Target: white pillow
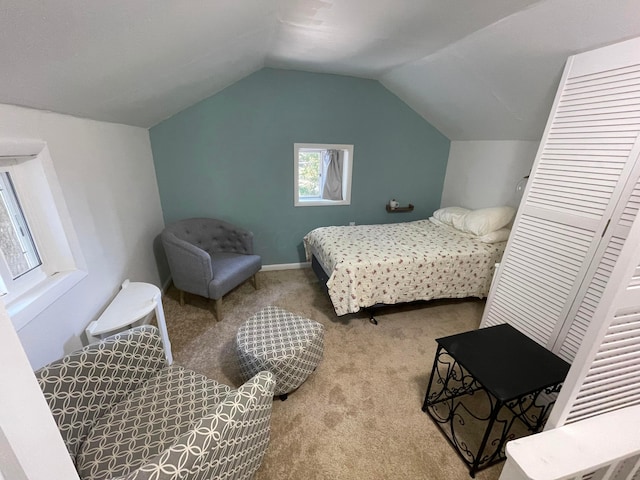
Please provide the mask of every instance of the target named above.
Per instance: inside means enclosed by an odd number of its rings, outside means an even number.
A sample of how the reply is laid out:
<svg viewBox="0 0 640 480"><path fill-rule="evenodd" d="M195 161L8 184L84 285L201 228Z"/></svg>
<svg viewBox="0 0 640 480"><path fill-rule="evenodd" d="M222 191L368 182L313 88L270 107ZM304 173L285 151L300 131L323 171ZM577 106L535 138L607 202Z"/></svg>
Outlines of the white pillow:
<svg viewBox="0 0 640 480"><path fill-rule="evenodd" d="M438 226L445 227L450 227L450 226L441 221L436 218L432 216L428 220L432 223Z"/></svg>
<svg viewBox="0 0 640 480"><path fill-rule="evenodd" d="M466 216L466 214L462 215L459 215L453 216L452 221L452 227L462 232L469 233L464 230L464 223Z"/></svg>
<svg viewBox="0 0 640 480"><path fill-rule="evenodd" d="M508 206L494 207L479 209L471 211L464 215L463 226L464 231L480 236L482 236L500 229L504 227L510 223L515 215L515 209Z"/></svg>
<svg viewBox="0 0 640 480"><path fill-rule="evenodd" d="M480 242L487 243L495 243L507 241L509 237L511 230L507 228L501 228L501 229L488 233L482 236L476 237Z"/></svg>
<svg viewBox="0 0 640 480"><path fill-rule="evenodd" d="M459 222L470 210L461 207L457 207L447 207L436 210L433 214L434 218L448 225L454 226L454 222L457 221Z"/></svg>

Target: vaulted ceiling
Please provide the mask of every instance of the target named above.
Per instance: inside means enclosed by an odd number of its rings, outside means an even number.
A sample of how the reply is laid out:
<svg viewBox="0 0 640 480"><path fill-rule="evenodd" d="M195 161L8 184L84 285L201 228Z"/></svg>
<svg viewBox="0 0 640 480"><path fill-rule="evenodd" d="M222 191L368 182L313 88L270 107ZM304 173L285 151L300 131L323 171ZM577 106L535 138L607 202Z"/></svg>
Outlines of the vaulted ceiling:
<svg viewBox="0 0 640 480"><path fill-rule="evenodd" d="M567 56L640 35L640 0L208 0L56 0L5 0L0 7L0 102L60 112L100 120L150 127L265 66L372 78L379 81L452 140L536 140L540 138Z"/></svg>

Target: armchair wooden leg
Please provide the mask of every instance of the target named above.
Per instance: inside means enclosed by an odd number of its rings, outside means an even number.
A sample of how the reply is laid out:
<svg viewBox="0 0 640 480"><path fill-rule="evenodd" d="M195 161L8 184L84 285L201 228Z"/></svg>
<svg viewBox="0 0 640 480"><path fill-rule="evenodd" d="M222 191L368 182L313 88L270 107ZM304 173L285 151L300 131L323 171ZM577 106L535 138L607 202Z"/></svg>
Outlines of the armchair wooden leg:
<svg viewBox="0 0 640 480"><path fill-rule="evenodd" d="M184 306L185 302L184 293L184 291L180 290L179 302L181 306Z"/></svg>
<svg viewBox="0 0 640 480"><path fill-rule="evenodd" d="M251 280L255 290L258 290L259 288L258 279L257 274L254 274L251 278Z"/></svg>
<svg viewBox="0 0 640 480"><path fill-rule="evenodd" d="M215 304L216 316L218 321L222 321L222 298L220 298L215 300Z"/></svg>

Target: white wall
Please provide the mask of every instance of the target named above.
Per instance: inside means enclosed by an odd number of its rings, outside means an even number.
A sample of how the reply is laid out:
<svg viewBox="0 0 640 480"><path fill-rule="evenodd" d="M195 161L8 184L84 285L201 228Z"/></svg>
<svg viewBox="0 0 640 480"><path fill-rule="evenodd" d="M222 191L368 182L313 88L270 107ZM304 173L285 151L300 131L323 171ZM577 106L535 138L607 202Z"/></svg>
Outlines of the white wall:
<svg viewBox="0 0 640 480"><path fill-rule="evenodd" d="M537 152L539 142L531 141L452 141L450 150L441 202L441 206L461 206L472 209L503 205L518 207L521 198L521 193L516 192L516 184L529 173Z"/></svg>
<svg viewBox="0 0 640 480"><path fill-rule="evenodd" d="M41 111L0 104L0 138L14 139L19 138L40 139L47 142L54 166L87 266L88 275L66 294L18 332L21 342L33 368L37 368L81 346L83 332L88 323L98 317L117 292L122 281L126 278L136 281L144 281L160 285L153 247L154 240L164 226L148 133L147 129L94 121Z"/></svg>
<svg viewBox="0 0 640 480"><path fill-rule="evenodd" d="M0 479L15 480L77 480L78 476L55 422L34 376L29 362L22 348L12 323L0 301L0 380Z"/></svg>

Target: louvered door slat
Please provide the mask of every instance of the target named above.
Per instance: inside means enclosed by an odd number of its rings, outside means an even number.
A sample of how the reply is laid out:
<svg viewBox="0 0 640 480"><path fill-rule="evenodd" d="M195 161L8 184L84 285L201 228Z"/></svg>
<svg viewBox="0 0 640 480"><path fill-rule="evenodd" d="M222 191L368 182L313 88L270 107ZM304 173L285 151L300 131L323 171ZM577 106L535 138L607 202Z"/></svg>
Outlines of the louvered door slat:
<svg viewBox="0 0 640 480"><path fill-rule="evenodd" d="M590 185L586 194L579 184L567 186L567 182L553 181L555 182L547 181L543 179L538 179L540 184L551 188L559 194L570 195L574 195L583 193L592 197L605 199L611 196L612 188L605 186L598 186Z"/></svg>
<svg viewBox="0 0 640 480"><path fill-rule="evenodd" d="M557 203L556 207L563 205L570 205L575 209L592 213L597 214L598 210L597 204L607 204L609 199L598 195L592 195L590 191L575 191L571 193L567 193L562 189L555 189L553 193L538 193L531 195L530 199L546 204L555 202Z"/></svg>
<svg viewBox="0 0 640 480"><path fill-rule="evenodd" d="M564 140L571 143L574 141L583 141L588 144L591 141L596 142L609 141L613 142L618 141L631 142L635 141L635 136L632 131L625 131L615 130L613 131L582 131L568 132L564 131L560 132L550 132L547 141L550 144Z"/></svg>
<svg viewBox="0 0 640 480"><path fill-rule="evenodd" d="M592 93L597 94L603 92L609 92L613 90L626 88L637 89L638 85L638 77L640 75L637 71L618 75L614 74L608 77L602 77L598 78L594 77L582 80L574 78L569 78L562 97L569 97L575 95Z"/></svg>
<svg viewBox="0 0 640 480"><path fill-rule="evenodd" d="M554 129L560 130L592 128L596 131L600 131L609 128L614 130L626 127L630 127L630 131L636 131L640 121L637 117L603 119L593 118L572 119L570 118L557 121L554 125Z"/></svg>
<svg viewBox="0 0 640 480"><path fill-rule="evenodd" d="M599 179L602 176L607 176L604 178L618 178L622 165L613 163L609 164L605 164L605 162L591 161L572 162L561 159L560 161L556 161L552 164L546 165L543 170L552 174L565 172L569 169L574 169L579 168L581 173L595 179Z"/></svg>
<svg viewBox="0 0 640 480"><path fill-rule="evenodd" d="M580 111L586 108L591 108L595 109L602 108L607 108L611 109L633 105L640 103L640 95L632 86L629 92L625 94L613 95L599 95L596 97L592 95L585 96L584 98L577 98L573 97L563 99L563 106L562 111Z"/></svg>
<svg viewBox="0 0 640 480"><path fill-rule="evenodd" d="M628 78L617 81L601 81L587 82L583 85L574 84L568 86L563 95L561 100L574 99L578 97L583 98L591 96L596 101L601 98L604 92L611 94L619 94L623 95L632 92L637 92L638 88L637 78L632 80Z"/></svg>
<svg viewBox="0 0 640 480"><path fill-rule="evenodd" d="M553 158L553 163L546 166L547 169L552 170L557 170L561 171L566 168L575 168L577 167L594 169L593 173L604 173L615 174L623 168L626 161L623 159L618 159L610 162L600 159L594 160L590 160L583 156L574 156L572 157L564 155L566 156L558 156ZM551 159L549 155L544 155L545 157Z"/></svg>
<svg viewBox="0 0 640 480"><path fill-rule="evenodd" d="M564 104L568 104L575 103L587 100L592 103L607 102L615 101L619 99L629 99L636 98L638 94L637 83L632 82L625 85L609 83L609 88L592 90L580 91L576 88L563 92L562 98Z"/></svg>
<svg viewBox="0 0 640 480"><path fill-rule="evenodd" d="M584 81L593 80L616 77L627 74L640 72L640 62L633 61L629 62L616 63L615 67L605 68L606 63L604 61L602 65L598 64L596 67L590 67L585 70L583 65L579 65L574 68L570 84L579 84ZM581 59L588 55L584 54L577 57ZM612 49L600 49L601 52ZM589 54L593 54L593 52L588 52Z"/></svg>
<svg viewBox="0 0 640 480"><path fill-rule="evenodd" d="M621 355L617 358L615 362L607 367L599 368L592 368L589 374L589 381L584 383L585 385L593 383L605 383L609 384L611 368L612 364L616 371L620 375L635 375L637 377L640 372L638 368L638 361L640 357L637 355L629 354L626 359Z"/></svg>
<svg viewBox="0 0 640 480"><path fill-rule="evenodd" d="M543 155L548 156L555 155L559 156L566 155L574 155L580 157L620 157L625 158L628 154L629 148L622 145L601 145L601 148L596 148L580 149L578 145L565 145L565 148L561 148L558 144L545 148Z"/></svg>
<svg viewBox="0 0 640 480"><path fill-rule="evenodd" d="M585 315L592 315L597 307L599 299L598 297L598 299L594 299L594 301L589 301L585 300L581 305L580 309L583 310Z"/></svg>
<svg viewBox="0 0 640 480"><path fill-rule="evenodd" d="M566 423L572 423L594 416L617 410L640 403L640 395L633 395L633 399L628 396L622 399L604 401L600 404L593 404L583 408L578 408L567 418ZM632 403L628 403L630 399Z"/></svg>
<svg viewBox="0 0 640 480"><path fill-rule="evenodd" d="M589 378L585 380L584 384L588 383L591 376L609 376L612 369L619 371L629 368L633 368L637 367L640 356L638 353L637 349L632 346L626 349L622 349L614 356L597 358L592 362L589 374Z"/></svg>
<svg viewBox="0 0 640 480"><path fill-rule="evenodd" d="M584 126L570 125L554 125L550 130L549 136L553 135L594 134L620 133L631 134L635 134L640 127L640 122L631 122L626 124L598 125L588 125Z"/></svg>
<svg viewBox="0 0 640 480"><path fill-rule="evenodd" d="M589 404L598 403L605 399L609 401L613 399L622 399L628 395L634 393L634 383L636 383L637 375L617 375L618 386L612 388L609 382L605 385L601 385L597 387L591 387L585 384L574 405L579 406Z"/></svg>
<svg viewBox="0 0 640 480"><path fill-rule="evenodd" d="M640 182L636 184L636 185L625 207L620 220L620 225L627 227L630 227L640 208Z"/></svg>
<svg viewBox="0 0 640 480"><path fill-rule="evenodd" d="M533 194L529 196L530 203L540 208L546 208L553 211L563 212L570 209L574 214L596 219L600 218L601 209L598 209L597 206L592 207L574 204L570 202L564 201L562 197L549 195L547 196Z"/></svg>
<svg viewBox="0 0 640 480"><path fill-rule="evenodd" d="M518 298L514 298L509 302L521 308L526 308L537 315L538 313L550 315L554 315L562 308L562 304L558 299L551 296L554 291L549 285L536 281L533 276L527 276L526 273L518 272L518 276L511 276L509 271L505 271L506 279L526 281L530 284L526 287L522 287L518 285L511 285L509 289L502 292L497 292L497 295L504 296L505 301L510 298L507 294L514 294ZM533 292L542 295L549 295L551 299L544 305L538 305L530 295ZM522 316L526 316L528 312L522 312Z"/></svg>
<svg viewBox="0 0 640 480"><path fill-rule="evenodd" d="M634 392L632 388L627 388L608 396L601 396L598 398L592 397L592 401L588 402L576 402L575 407L577 411L580 411L580 415L584 417L591 416L595 413L603 413L601 409L616 409L623 408L626 406L630 406L628 402L631 398L635 402L630 405L635 405L640 399L640 393Z"/></svg>
<svg viewBox="0 0 640 480"><path fill-rule="evenodd" d="M518 308L522 308L528 310L521 313L522 317L529 316L535 319L538 315L547 316L551 316L556 315L561 310L562 306L557 298L552 298L544 305L538 305L531 296L532 292L543 295L549 295L554 291L547 286L538 282L533 282L526 288L514 285L503 291L497 292L497 295L501 297L510 304L516 307L516 313ZM522 276L516 277L520 280L531 281L531 277ZM510 280L509 272L504 272ZM510 300L510 295L517 297ZM550 321L549 325L554 325Z"/></svg>
<svg viewBox="0 0 640 480"><path fill-rule="evenodd" d="M640 266L638 267L636 267L634 275L632 278L630 285L632 287L636 287L640 286Z"/></svg>
<svg viewBox="0 0 640 480"><path fill-rule="evenodd" d="M529 258L543 265L549 265L556 270L557 265L557 261L566 261L567 268L556 272L558 275L569 274L578 270L581 266L579 253L570 249L570 245L565 245L566 239L558 238L553 251L549 251L549 245L554 237L551 240L547 237L532 234L526 237L519 237L517 242L513 242L513 249L518 251L521 255Z"/></svg>
<svg viewBox="0 0 640 480"><path fill-rule="evenodd" d="M599 292L603 291L607 283L606 277L604 273L603 272L599 270L596 274L592 280L594 287L595 285L595 290ZM585 301L593 301L593 299L589 296L585 297Z"/></svg>
<svg viewBox="0 0 640 480"><path fill-rule="evenodd" d="M538 172L537 178L538 186L552 191L560 185L566 185L578 189L598 191L608 191L612 194L616 186L617 182L610 180L606 180L602 178L594 179L592 178L588 179L573 175L568 178L562 176L551 172L546 173L542 172ZM571 169L571 167L567 167L567 171Z"/></svg>
<svg viewBox="0 0 640 480"><path fill-rule="evenodd" d="M530 281L534 284L542 291L553 291L559 289L568 293L567 278L571 280L570 272L566 272L558 273L547 260L544 265L540 262L534 262L533 264L523 263L518 273L522 280ZM523 256L524 263L529 261L530 256ZM510 271L505 271L505 275L509 275ZM555 300L551 299L548 301L552 302Z"/></svg>
<svg viewBox="0 0 640 480"><path fill-rule="evenodd" d="M554 313L556 314L559 309L556 305L554 310L554 305L550 304L546 305L545 308L538 310L532 310L537 306L525 297L522 296L509 302L508 306L500 309L501 314L505 321L501 323L506 323L508 316L513 314L513 310L508 307L515 307L516 311L522 310L522 318L526 318L531 322L531 326L540 327L537 321L540 317L542 319L540 323L544 324L544 319L547 318L552 317ZM542 331L548 331L553 328L553 323L548 323L542 327ZM513 290L517 292L518 288Z"/></svg>

